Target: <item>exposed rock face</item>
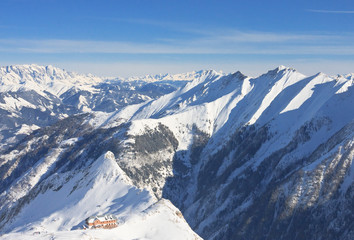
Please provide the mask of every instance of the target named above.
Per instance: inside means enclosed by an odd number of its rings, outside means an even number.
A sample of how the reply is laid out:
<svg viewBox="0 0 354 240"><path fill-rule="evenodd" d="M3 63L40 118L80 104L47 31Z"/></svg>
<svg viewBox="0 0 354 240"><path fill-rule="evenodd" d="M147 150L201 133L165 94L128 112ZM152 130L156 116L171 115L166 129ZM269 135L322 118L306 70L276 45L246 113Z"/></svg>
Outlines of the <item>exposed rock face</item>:
<svg viewBox="0 0 354 240"><path fill-rule="evenodd" d="M257 148L248 149L242 144L238 145L244 151L230 151L223 149L215 154L200 172L197 182L198 186L197 193L192 198L192 205L179 205L192 227L207 239L324 239L328 237L332 239L349 239L353 234L353 223L347 219L353 219L353 194L352 163L354 154L353 135L348 133L353 130L354 122L352 122L325 141L306 157L294 158L289 161L287 156L295 155L301 142L293 141L288 145L274 152L268 157L255 169L249 162ZM223 170L217 160L232 158L233 162ZM254 139L262 140L262 136L254 135ZM168 192L167 196L174 198L175 194ZM178 197L176 203L182 202ZM226 145L232 145L231 141ZM219 229L216 233L215 228Z"/></svg>

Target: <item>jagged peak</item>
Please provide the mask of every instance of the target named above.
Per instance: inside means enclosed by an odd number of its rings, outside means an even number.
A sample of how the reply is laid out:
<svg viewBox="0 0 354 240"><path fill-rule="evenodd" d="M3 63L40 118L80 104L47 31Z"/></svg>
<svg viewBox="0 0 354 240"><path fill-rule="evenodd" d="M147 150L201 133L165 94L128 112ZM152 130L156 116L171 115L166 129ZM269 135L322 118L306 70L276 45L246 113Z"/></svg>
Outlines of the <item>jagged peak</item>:
<svg viewBox="0 0 354 240"><path fill-rule="evenodd" d="M289 69L289 68L283 65L281 65L276 68L278 71L279 71L287 69Z"/></svg>
<svg viewBox="0 0 354 240"><path fill-rule="evenodd" d="M230 75L241 80L242 80L248 77L242 73L243 72L237 71L235 72Z"/></svg>
<svg viewBox="0 0 354 240"><path fill-rule="evenodd" d="M101 155L94 163L93 168L96 169L104 170L105 167L107 170L114 169L120 169L117 163L116 163L114 154L110 151L107 151L107 152Z"/></svg>
<svg viewBox="0 0 354 240"><path fill-rule="evenodd" d="M23 65L13 65L2 67L0 67L0 90L4 92L11 91L16 91L19 89L33 90L45 92L46 91L58 96L67 90L74 86L78 86L82 88L89 89L94 85L103 81L104 80L91 74L84 75L58 68L51 65L45 66L34 64L25 64Z"/></svg>
<svg viewBox="0 0 354 240"><path fill-rule="evenodd" d="M121 169L115 159L115 155L110 151L107 151L107 152L103 154L96 160L95 160L90 169L92 175L99 178L102 177L108 180L119 178L125 182L130 184L132 182L131 181L124 171Z"/></svg>
<svg viewBox="0 0 354 240"><path fill-rule="evenodd" d="M194 71L176 74L168 74L170 73L152 75L138 76L134 76L122 79L122 80L127 81L144 81L148 82L167 81L193 81L193 80L202 76L209 75L223 75L223 74L220 70L219 72L214 70L200 70L198 71Z"/></svg>
<svg viewBox="0 0 354 240"><path fill-rule="evenodd" d="M216 70L210 69L206 69L208 70L201 70L196 72L197 74L204 75L215 74L213 75L219 74Z"/></svg>
<svg viewBox="0 0 354 240"><path fill-rule="evenodd" d="M289 67L283 66L285 65L281 65L279 66L273 70L279 72L283 71L296 72L296 69Z"/></svg>
<svg viewBox="0 0 354 240"><path fill-rule="evenodd" d="M354 73L351 73L347 74L338 74L330 76L328 77L330 77L337 80L338 81L343 81L345 82L349 80L349 81L353 81L354 79Z"/></svg>
<svg viewBox="0 0 354 240"><path fill-rule="evenodd" d="M350 80L350 79L354 79L354 73L348 73L350 74L346 74L345 77L346 78Z"/></svg>
<svg viewBox="0 0 354 240"><path fill-rule="evenodd" d="M54 70L59 72L63 72L72 73L63 69L58 68L51 65L43 66L44 65L32 64L23 64L21 65L14 65L4 66L0 67L1 70L6 69L7 72L14 71L45 71L49 69Z"/></svg>
<svg viewBox="0 0 354 240"><path fill-rule="evenodd" d="M261 75L260 77L267 77L276 78L284 75L290 73L296 73L301 74L299 73L298 73L296 69L290 67L286 67L286 66L281 65L276 68L272 70L270 70L266 73Z"/></svg>
<svg viewBox="0 0 354 240"><path fill-rule="evenodd" d="M91 74L80 74L76 72L68 71L64 69L56 67L52 65L48 65L28 64L25 64L21 65L16 65L4 66L0 67L0 74L2 75L5 73L15 72L17 73L21 72L22 73L26 73L30 74L36 72L37 72L48 75L53 75L53 73L58 76L70 78L80 76L90 76L95 77Z"/></svg>
<svg viewBox="0 0 354 240"><path fill-rule="evenodd" d="M329 78L330 76L322 72L319 72L312 77L314 78Z"/></svg>

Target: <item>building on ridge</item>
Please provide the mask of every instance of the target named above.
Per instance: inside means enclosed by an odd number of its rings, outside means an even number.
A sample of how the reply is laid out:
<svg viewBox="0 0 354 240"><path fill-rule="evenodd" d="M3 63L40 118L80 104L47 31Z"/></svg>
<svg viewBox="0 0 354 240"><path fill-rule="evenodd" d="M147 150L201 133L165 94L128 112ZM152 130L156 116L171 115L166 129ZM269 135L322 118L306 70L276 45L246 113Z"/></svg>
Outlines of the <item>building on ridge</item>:
<svg viewBox="0 0 354 240"><path fill-rule="evenodd" d="M89 229L93 228L95 229L100 228L109 229L114 228L118 226L117 219L118 218L111 214L106 214L102 215L98 215L89 217L85 220L86 226L85 224L84 229L89 228Z"/></svg>

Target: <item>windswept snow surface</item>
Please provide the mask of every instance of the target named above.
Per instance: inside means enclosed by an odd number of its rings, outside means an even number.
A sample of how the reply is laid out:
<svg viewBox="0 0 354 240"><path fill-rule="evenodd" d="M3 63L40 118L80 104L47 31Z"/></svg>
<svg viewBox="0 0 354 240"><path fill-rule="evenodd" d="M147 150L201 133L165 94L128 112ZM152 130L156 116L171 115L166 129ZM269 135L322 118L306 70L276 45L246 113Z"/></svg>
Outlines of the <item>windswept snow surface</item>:
<svg viewBox="0 0 354 240"><path fill-rule="evenodd" d="M158 200L147 191L132 186L130 180L116 162L113 153L107 152L85 169L77 172L72 176L56 174L45 180L41 185L51 184L50 189L40 194L21 210L14 220L6 226L5 232L12 232L1 237L3 239L119 239L200 239L190 228L179 211L167 200ZM109 230L83 230L84 221L87 217L106 213L115 214L118 218L119 227Z"/></svg>

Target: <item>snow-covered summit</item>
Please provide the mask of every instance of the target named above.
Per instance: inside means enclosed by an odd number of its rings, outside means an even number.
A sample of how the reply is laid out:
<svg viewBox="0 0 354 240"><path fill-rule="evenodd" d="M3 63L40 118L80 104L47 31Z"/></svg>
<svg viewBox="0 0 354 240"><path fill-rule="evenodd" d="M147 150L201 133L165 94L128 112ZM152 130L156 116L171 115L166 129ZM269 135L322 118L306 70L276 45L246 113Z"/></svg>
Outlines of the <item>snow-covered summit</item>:
<svg viewBox="0 0 354 240"><path fill-rule="evenodd" d="M213 70L201 70L199 71L194 71L185 73L177 74L166 74L148 75L137 77L131 77L125 78L122 80L129 81L144 81L149 82L168 81L191 81L202 76L207 74L211 72L215 72L220 75L224 74L221 71L217 72Z"/></svg>
<svg viewBox="0 0 354 240"><path fill-rule="evenodd" d="M115 178L120 179L118 180L127 184L131 184L131 181L124 171L120 168L116 162L114 154L110 151L108 151L97 159L94 163L90 169L90 173L88 173L96 179L104 179L109 182L112 178Z"/></svg>
<svg viewBox="0 0 354 240"><path fill-rule="evenodd" d="M57 96L75 86L76 88L83 89L90 89L92 85L96 85L104 80L91 74L85 75L66 71L62 69L51 66L41 66L34 64L30 65L17 65L2 67L0 69L0 92L15 91L21 89L26 90L47 91Z"/></svg>
<svg viewBox="0 0 354 240"><path fill-rule="evenodd" d="M281 75L292 73L297 73L301 74L296 69L289 67L285 67L287 66L280 65L274 69L270 70L266 73L262 74L260 77L264 76L275 77Z"/></svg>
<svg viewBox="0 0 354 240"><path fill-rule="evenodd" d="M176 82L175 86L181 86L185 83L209 74L225 75L221 72L217 72L213 70L203 70L177 74L167 74L149 75L136 77L120 78L103 78L95 76L91 74L81 74L64 70L50 65L46 66L42 66L34 64L29 64L27 65L15 65L0 67L0 92L5 92L28 91L33 90L41 95L45 96L44 92L48 92L58 97L62 94L73 88L79 90L94 92L96 91L95 87L102 83L117 85L117 82L143 82L147 83L162 82Z"/></svg>
<svg viewBox="0 0 354 240"><path fill-rule="evenodd" d="M350 73L350 74L345 75L345 79L346 78L349 80L354 80L354 73Z"/></svg>

